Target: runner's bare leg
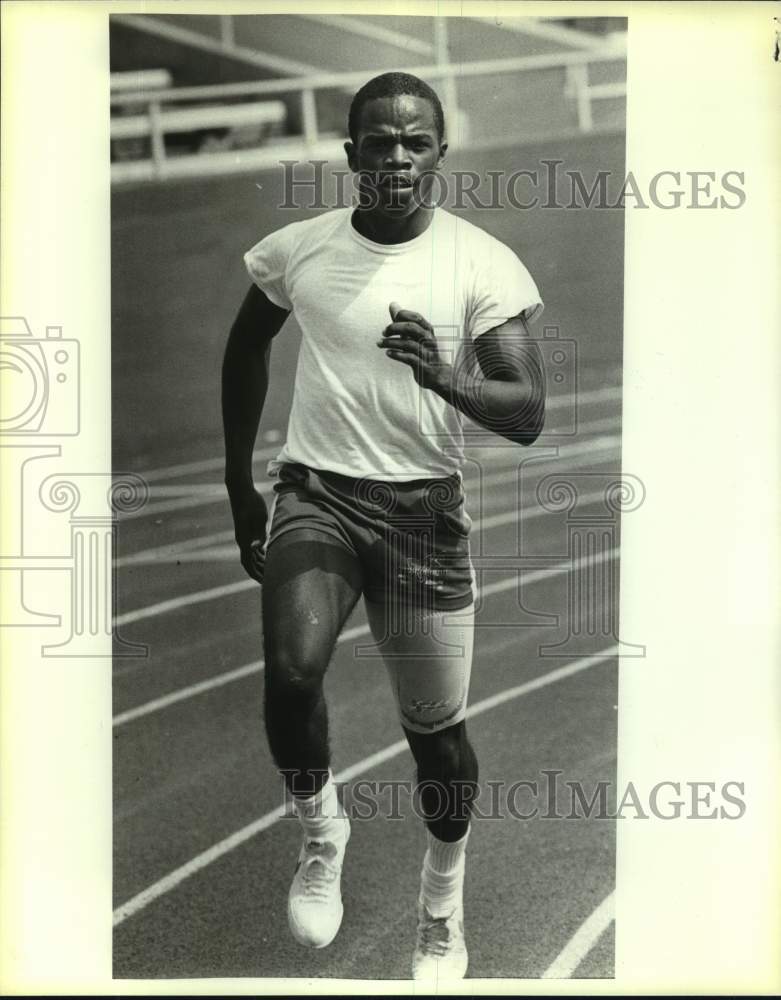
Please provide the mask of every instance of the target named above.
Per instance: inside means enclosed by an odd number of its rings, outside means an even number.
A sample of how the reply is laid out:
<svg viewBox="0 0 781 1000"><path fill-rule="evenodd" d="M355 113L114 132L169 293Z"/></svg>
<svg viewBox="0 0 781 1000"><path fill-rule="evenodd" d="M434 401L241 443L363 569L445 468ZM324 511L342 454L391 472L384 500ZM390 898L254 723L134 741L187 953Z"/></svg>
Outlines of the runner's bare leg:
<svg viewBox="0 0 781 1000"><path fill-rule="evenodd" d="M363 577L356 557L336 539L315 529L303 527L286 532L268 546L262 592L265 662L265 722L271 752L291 794L306 797L317 794L326 780L330 763L327 711L323 693L323 680L340 633L361 594Z"/></svg>

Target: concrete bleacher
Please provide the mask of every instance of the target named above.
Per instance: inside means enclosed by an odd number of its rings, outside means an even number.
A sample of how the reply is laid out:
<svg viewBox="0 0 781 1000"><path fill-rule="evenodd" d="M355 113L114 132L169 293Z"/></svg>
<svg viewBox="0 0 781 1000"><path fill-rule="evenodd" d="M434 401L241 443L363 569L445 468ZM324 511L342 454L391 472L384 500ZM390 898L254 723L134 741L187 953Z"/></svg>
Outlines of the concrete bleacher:
<svg viewBox="0 0 781 1000"><path fill-rule="evenodd" d="M176 87L274 78L299 73L365 69L368 74L412 64L419 65L434 61L436 45L433 17L305 15L231 15L230 20L231 45L225 45L225 18L217 15L159 14L143 17L112 15L110 33L112 70L131 70L166 66L171 70ZM589 33L551 25L542 33L530 33L528 17L497 22L487 18L447 18L448 59L455 64L482 59L537 55L594 44ZM212 45L212 51L194 50L182 42L145 31L140 25L150 26L156 23L195 36ZM600 41L607 33L625 30L625 22L618 18L588 19L601 22L603 29L596 37ZM251 51L266 56L269 66L247 61L246 53ZM355 33L363 27L369 34Z"/></svg>
<svg viewBox="0 0 781 1000"><path fill-rule="evenodd" d="M274 130L258 130L255 142L271 147L280 144L278 155L303 155L302 136L307 154L323 155L345 137L348 103L361 80L384 70L419 67L432 73L448 63L454 69L454 83L432 78L448 111L451 143L525 142L587 130L615 130L624 127L626 54L617 44L614 58L605 56L606 39L620 37L626 23L620 19L595 19L587 32L567 24L526 18L496 22L488 18L458 17L443 19L404 16L230 15L161 14L152 16L114 15L110 18L111 62L113 72L166 68L175 92L194 87L208 88L202 98L193 93L192 104L213 104L218 91L226 103L271 101L285 109ZM225 128L198 133L199 143L184 152L241 145L227 121L235 112L227 113ZM547 63L520 73L516 67L473 76L467 69L476 63L520 58ZM350 82L311 90L309 118L297 80L352 72ZM175 152L176 138L168 133L158 140L157 161L151 176L165 176L168 151ZM263 81L290 81L291 87L269 94L235 94L236 88ZM549 65L550 61L568 53L590 60L590 66ZM228 157L208 162L213 170L241 169L241 163ZM180 159L176 170L197 174L200 164ZM146 171L125 166L119 178L143 177ZM166 108L157 121L178 122L177 113ZM593 94L584 113L584 89L594 88ZM262 165L265 156L259 154L252 163ZM218 137L221 146L204 142Z"/></svg>

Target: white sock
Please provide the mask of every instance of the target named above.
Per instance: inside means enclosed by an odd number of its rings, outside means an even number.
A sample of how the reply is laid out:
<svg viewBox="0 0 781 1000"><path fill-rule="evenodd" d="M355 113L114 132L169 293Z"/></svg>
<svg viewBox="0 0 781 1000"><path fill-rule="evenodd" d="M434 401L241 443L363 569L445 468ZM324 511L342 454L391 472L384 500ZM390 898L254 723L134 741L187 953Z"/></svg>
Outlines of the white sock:
<svg viewBox="0 0 781 1000"><path fill-rule="evenodd" d="M445 916L462 905L465 864L465 851L470 829L463 838L454 842L445 842L437 839L427 830L428 847L424 859L421 877L420 897L432 916Z"/></svg>
<svg viewBox="0 0 781 1000"><path fill-rule="evenodd" d="M308 798L293 797L294 806L307 840L329 841L335 843L342 851L346 837L346 826L342 807L338 799L332 774L329 770L328 778L318 793Z"/></svg>

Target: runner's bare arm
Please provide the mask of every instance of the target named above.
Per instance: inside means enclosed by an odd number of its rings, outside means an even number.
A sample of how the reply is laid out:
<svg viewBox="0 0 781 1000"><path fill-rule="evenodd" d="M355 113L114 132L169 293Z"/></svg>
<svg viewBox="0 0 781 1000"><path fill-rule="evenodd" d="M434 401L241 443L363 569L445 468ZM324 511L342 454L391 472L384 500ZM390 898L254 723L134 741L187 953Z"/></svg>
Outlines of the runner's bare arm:
<svg viewBox="0 0 781 1000"><path fill-rule="evenodd" d="M265 538L268 513L264 498L253 488L252 455L269 382L269 363L272 339L279 331L288 315L287 311L273 304L262 291L253 285L249 290L230 331L225 351L222 370L222 407L225 450L225 482L230 501L241 562L250 577L262 584L265 557L260 548Z"/></svg>
<svg viewBox="0 0 781 1000"><path fill-rule="evenodd" d="M482 384L473 388L472 394L466 386L467 398L463 400L469 409L460 408L479 424L519 444L527 446L533 443L541 433L545 419L546 388L542 357L536 342L531 338L525 319L520 315L488 331L474 341L474 349L483 375ZM479 393L478 407L474 407L475 393Z"/></svg>
<svg viewBox="0 0 781 1000"><path fill-rule="evenodd" d="M281 328L288 315L287 311L273 304L260 289L252 285L247 293L230 331L225 351L222 369L222 409L225 446L225 481L228 491L252 487L252 453L268 387L271 341Z"/></svg>
<svg viewBox="0 0 781 1000"><path fill-rule="evenodd" d="M383 332L383 339L377 342L392 360L408 364L418 384L435 392L478 424L518 444L531 445L541 433L545 416L545 381L541 355L521 314L482 334L473 343L481 374L456 369L440 357L433 328L422 316L391 303L390 310L393 321Z"/></svg>

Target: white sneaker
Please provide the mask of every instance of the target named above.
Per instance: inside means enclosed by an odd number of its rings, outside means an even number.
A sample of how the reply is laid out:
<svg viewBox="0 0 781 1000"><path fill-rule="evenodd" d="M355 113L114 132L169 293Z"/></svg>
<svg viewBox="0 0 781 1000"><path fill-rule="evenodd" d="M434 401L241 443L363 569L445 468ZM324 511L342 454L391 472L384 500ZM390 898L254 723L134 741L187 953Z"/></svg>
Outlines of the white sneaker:
<svg viewBox="0 0 781 1000"><path fill-rule="evenodd" d="M459 905L449 915L442 917L434 917L420 899L418 907L417 942L412 963L412 978L416 980L424 979L429 980L464 979L468 964L468 956L464 938L463 921L463 907Z"/></svg>
<svg viewBox="0 0 781 1000"><path fill-rule="evenodd" d="M340 847L331 840L304 839L288 898L288 918L291 932L299 943L314 948L323 948L331 943L339 930L343 915L340 883L344 846ZM345 846L350 836L349 820L344 816L345 831L344 840Z"/></svg>

